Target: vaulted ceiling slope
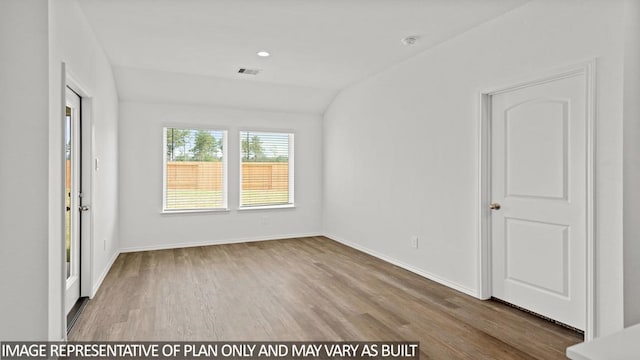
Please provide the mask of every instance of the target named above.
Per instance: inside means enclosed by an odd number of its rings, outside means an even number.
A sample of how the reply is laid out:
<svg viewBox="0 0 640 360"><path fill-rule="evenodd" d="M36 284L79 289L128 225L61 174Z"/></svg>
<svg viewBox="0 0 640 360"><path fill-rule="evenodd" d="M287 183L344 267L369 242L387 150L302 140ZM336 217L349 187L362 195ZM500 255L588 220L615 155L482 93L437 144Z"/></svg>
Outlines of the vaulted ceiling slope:
<svg viewBox="0 0 640 360"><path fill-rule="evenodd" d="M116 80L121 98L184 102L185 97L195 103L208 103L226 106L321 113L338 91L347 86L524 4L526 0L198 0L77 0L115 69ZM408 35L419 35L419 41L413 46L404 46L400 40ZM258 75L238 74L238 68L261 69ZM255 54L263 49L272 55L263 59Z"/></svg>

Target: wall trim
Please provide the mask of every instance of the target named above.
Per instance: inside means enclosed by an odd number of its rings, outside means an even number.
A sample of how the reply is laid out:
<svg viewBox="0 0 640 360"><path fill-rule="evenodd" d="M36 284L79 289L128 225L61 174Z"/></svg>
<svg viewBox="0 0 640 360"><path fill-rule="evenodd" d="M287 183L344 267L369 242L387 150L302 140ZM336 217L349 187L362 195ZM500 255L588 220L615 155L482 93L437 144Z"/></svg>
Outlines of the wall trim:
<svg viewBox="0 0 640 360"><path fill-rule="evenodd" d="M322 236L357 250L404 269L420 276L438 283L473 297L477 298L477 291L475 290L443 278L408 264L392 257L383 254L379 252L347 240L329 233L322 234Z"/></svg>
<svg viewBox="0 0 640 360"><path fill-rule="evenodd" d="M204 241L200 242L191 242L155 245L128 247L120 247L120 253L125 253L143 251L163 250L170 249L175 249L193 247L230 244L253 242L278 240L282 240L307 237L322 236L322 234L318 232L312 232L308 233L288 234L261 237L251 237Z"/></svg>
<svg viewBox="0 0 640 360"><path fill-rule="evenodd" d="M49 281L48 302L49 314L48 319L49 329L48 338L52 339L61 336L66 341L66 321L65 302L66 276L65 245L66 228L65 212L61 210L65 203L65 174L62 170L65 166L65 155L63 145L58 149L52 149L53 143L49 143L49 151L59 157L54 161L60 172L59 176L60 186L56 191L58 196L57 201L51 198L55 196L49 188L50 195L49 223L54 222L57 216L60 227L58 235L49 233ZM60 83L55 85L62 92L58 100L61 107L59 113L50 115L60 129L60 144L65 144L65 133L64 126L66 98L66 88L67 70L66 65L63 61L60 65ZM49 159L49 184L52 184L52 163ZM61 212L52 212L51 204ZM55 298L58 288L60 292L58 293L58 303ZM53 134L50 128L49 137ZM58 304L58 310L53 306ZM50 98L50 102L56 101ZM58 271L54 268L58 265Z"/></svg>
<svg viewBox="0 0 640 360"><path fill-rule="evenodd" d="M115 251L114 253L103 270L103 271L100 276L94 284L91 293L89 297L91 299L93 299L112 267L116 260L119 255L120 255L121 251Z"/></svg>
<svg viewBox="0 0 640 360"><path fill-rule="evenodd" d="M491 220L489 207L491 186L490 182L491 164L490 145L491 147L490 128L491 96L502 93L575 76L584 76L586 83L586 163L586 257L585 261L586 269L586 301L585 342L597 337L596 314L597 316L595 269L596 265L595 248L595 220L596 216L595 207L596 194L595 189L596 109L596 59L583 62L558 69L547 71L519 81L513 81L511 84L484 90L479 93L478 152L478 192L477 205L478 226L477 230L478 238L477 244L478 254L478 282L477 297L483 299L490 298L492 293L491 278Z"/></svg>

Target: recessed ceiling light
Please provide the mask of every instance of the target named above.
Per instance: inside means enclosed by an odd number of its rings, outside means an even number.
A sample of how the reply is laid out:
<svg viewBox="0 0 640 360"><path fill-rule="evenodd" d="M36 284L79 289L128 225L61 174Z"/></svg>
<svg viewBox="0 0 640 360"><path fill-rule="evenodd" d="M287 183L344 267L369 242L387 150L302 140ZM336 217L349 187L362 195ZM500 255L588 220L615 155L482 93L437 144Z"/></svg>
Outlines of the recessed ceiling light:
<svg viewBox="0 0 640 360"><path fill-rule="evenodd" d="M269 57L271 54L269 52L265 51L261 51L257 52L257 55L261 57Z"/></svg>
<svg viewBox="0 0 640 360"><path fill-rule="evenodd" d="M415 45L419 38L419 36L415 35L410 35L412 36L408 36L402 39L401 40L401 41L403 44L408 46Z"/></svg>

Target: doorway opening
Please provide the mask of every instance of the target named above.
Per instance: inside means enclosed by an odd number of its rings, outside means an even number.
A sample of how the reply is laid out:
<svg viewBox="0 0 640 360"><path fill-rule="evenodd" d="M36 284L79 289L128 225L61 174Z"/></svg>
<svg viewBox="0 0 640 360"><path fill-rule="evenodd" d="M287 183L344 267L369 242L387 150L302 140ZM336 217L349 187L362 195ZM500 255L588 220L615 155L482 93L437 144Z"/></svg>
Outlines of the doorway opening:
<svg viewBox="0 0 640 360"><path fill-rule="evenodd" d="M64 152L65 156L64 169L65 222L64 251L65 276L64 305L67 333L71 330L74 323L83 308L85 298L81 297L82 270L82 239L83 229L87 227L82 224L88 220L84 215L90 208L85 201L83 191L86 183L83 179L83 146L82 115L81 96L68 86L65 90L64 145Z"/></svg>

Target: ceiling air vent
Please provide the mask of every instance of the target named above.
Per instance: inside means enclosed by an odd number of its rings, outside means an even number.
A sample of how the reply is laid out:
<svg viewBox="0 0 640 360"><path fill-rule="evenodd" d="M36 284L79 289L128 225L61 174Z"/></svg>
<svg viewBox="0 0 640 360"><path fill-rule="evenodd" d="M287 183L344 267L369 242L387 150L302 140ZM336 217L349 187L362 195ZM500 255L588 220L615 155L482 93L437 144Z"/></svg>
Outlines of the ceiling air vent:
<svg viewBox="0 0 640 360"><path fill-rule="evenodd" d="M262 70L256 69L240 68L238 71L238 73L242 74L255 75L256 75Z"/></svg>

